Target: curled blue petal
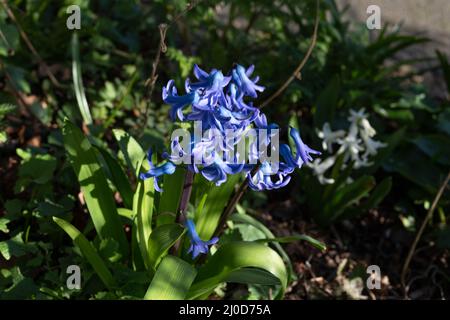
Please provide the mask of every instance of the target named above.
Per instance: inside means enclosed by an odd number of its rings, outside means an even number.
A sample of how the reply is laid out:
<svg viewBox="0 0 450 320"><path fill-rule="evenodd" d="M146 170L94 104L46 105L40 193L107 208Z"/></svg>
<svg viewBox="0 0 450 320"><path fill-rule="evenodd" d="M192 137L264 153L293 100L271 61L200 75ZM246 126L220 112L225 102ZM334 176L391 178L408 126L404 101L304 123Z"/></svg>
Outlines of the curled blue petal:
<svg viewBox="0 0 450 320"><path fill-rule="evenodd" d="M273 172L269 164L266 162L261 165L261 166L253 176L252 176L251 172L248 172L247 175L248 182L251 189L257 191L278 189L284 187L290 182L291 176L289 175L293 170L292 168L280 162L279 170L277 172ZM277 179L272 179L273 176Z"/></svg>
<svg viewBox="0 0 450 320"><path fill-rule="evenodd" d="M188 219L185 223L185 228L186 226L188 236L191 242L191 244L189 248L187 253L192 253L192 258L194 259L200 254L207 254L209 250L208 246L212 245L217 243L219 239L217 237L213 237L213 238L207 241L205 241L201 240L196 231L194 222L190 219Z"/></svg>
<svg viewBox="0 0 450 320"><path fill-rule="evenodd" d="M150 148L147 155L147 160L149 165L149 169L148 171L144 173L140 173L139 177L141 180L145 180L149 178L154 178L154 185L156 191L161 192L164 191L159 187L158 182L158 178L163 175L168 174L170 174L169 175L174 173L176 169L176 165L173 163L169 161L159 166L154 167L152 160L152 151Z"/></svg>
<svg viewBox="0 0 450 320"><path fill-rule="evenodd" d="M237 65L232 72L232 76L233 80L236 84L240 90L240 91L249 96L255 98L257 97L257 91L260 92L264 91L265 88L256 84L258 79L252 80L248 78L247 72L243 66ZM247 70L250 70L249 75L253 72L254 67L252 66Z"/></svg>
<svg viewBox="0 0 450 320"><path fill-rule="evenodd" d="M298 131L294 128L290 126L290 135L293 139L297 149L296 162L299 163L300 158L303 163L308 163L312 161L313 159L312 155L319 155L322 153L318 151L313 149L312 149L305 144L303 142Z"/></svg>
<svg viewBox="0 0 450 320"><path fill-rule="evenodd" d="M200 68L197 64L194 64L194 73L195 77L199 80L204 80L208 77L208 73Z"/></svg>
<svg viewBox="0 0 450 320"><path fill-rule="evenodd" d="M215 186L219 186L223 183L226 182L227 178L226 172L220 166L215 163L208 166L207 166L200 170L201 174L209 181L213 182L217 185Z"/></svg>
<svg viewBox="0 0 450 320"><path fill-rule="evenodd" d="M163 93L162 94L164 103L171 105L170 116L173 122L177 117L180 121L184 121L183 109L190 105L194 104L198 102L200 98L196 91L191 91L185 95L179 96L175 87L174 86L174 81L171 79L163 89Z"/></svg>
<svg viewBox="0 0 450 320"><path fill-rule="evenodd" d="M199 81L194 83L189 83L189 87L194 90L201 89L206 92L210 93L219 92L223 87L227 86L231 79L230 77L225 77L221 71L213 69L208 76L204 76L198 77Z"/></svg>
<svg viewBox="0 0 450 320"><path fill-rule="evenodd" d="M285 144L281 144L280 147L280 153L286 163L286 165L293 168L298 167L300 168L302 166L303 162L301 159L297 160L293 158L292 152L289 146Z"/></svg>

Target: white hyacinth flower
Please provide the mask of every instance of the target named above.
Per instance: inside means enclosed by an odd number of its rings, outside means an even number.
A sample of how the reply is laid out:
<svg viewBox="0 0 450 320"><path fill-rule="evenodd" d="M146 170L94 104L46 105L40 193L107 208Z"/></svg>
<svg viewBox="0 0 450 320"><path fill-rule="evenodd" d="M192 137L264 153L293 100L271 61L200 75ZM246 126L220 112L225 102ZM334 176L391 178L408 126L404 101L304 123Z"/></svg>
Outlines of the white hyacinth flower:
<svg viewBox="0 0 450 320"><path fill-rule="evenodd" d="M361 119L359 124L361 128L362 133L366 134L367 136L371 137L375 136L376 132L376 131L370 124L368 120L369 119Z"/></svg>
<svg viewBox="0 0 450 320"><path fill-rule="evenodd" d="M358 111L356 111L352 109L350 109L350 116L348 117L348 121L352 123L359 123L362 119L366 119L368 118L368 114L365 113L365 108L363 108Z"/></svg>
<svg viewBox="0 0 450 320"><path fill-rule="evenodd" d="M342 169L345 168L347 163L352 162L355 169L372 165L368 157L376 155L380 148L387 146L387 144L373 139L376 134L376 130L371 125L368 119L368 115L363 107L360 110L356 111L352 109L348 110L350 114L347 119L350 123L348 131L342 130L333 131L329 123L324 124L322 130L317 132L318 136L322 139L322 145L323 149L328 151L332 156L323 160L317 159L310 165L321 184L332 184L335 180L324 177L324 173L334 165L337 155L344 154ZM333 144L339 144L339 148L335 154L333 154Z"/></svg>
<svg viewBox="0 0 450 320"><path fill-rule="evenodd" d="M335 163L336 157L335 159L334 155L323 160L319 158L317 158L312 162L309 163L308 166L313 169L315 175L317 176L319 183L324 184L332 184L336 181L335 180L330 178L326 178L324 175L327 170L332 167Z"/></svg>
<svg viewBox="0 0 450 320"><path fill-rule="evenodd" d="M343 130L332 131L329 123L325 123L323 126L322 131L318 131L318 137L322 139L322 147L323 149L328 151L331 153L333 152L332 145L332 144L337 143L337 140L343 137L344 137L346 132Z"/></svg>

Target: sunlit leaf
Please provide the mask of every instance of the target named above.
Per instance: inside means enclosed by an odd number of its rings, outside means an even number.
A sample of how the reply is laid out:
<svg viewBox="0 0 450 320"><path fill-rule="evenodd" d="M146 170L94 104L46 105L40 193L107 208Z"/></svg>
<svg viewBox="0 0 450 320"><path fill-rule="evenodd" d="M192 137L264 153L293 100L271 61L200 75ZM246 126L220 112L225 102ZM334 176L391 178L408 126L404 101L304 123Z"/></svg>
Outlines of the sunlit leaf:
<svg viewBox="0 0 450 320"><path fill-rule="evenodd" d="M117 210L112 192L108 185L105 175L98 162L94 149L88 140L76 126L66 119L63 130L64 144L74 170L77 177L93 222L98 234L102 239L113 238L118 240L123 257L128 250L128 246Z"/></svg>
<svg viewBox="0 0 450 320"><path fill-rule="evenodd" d="M180 300L185 298L190 287L196 276L197 272L195 268L186 262L176 257L168 255L161 262L145 295L144 299L149 300Z"/></svg>
<svg viewBox="0 0 450 320"><path fill-rule="evenodd" d="M92 266L95 271L107 288L112 288L114 285L114 279L112 275L106 266L104 262L96 250L83 234L78 231L73 225L66 221L57 217L53 217L53 219L70 237L74 242L80 249L83 255L86 259Z"/></svg>

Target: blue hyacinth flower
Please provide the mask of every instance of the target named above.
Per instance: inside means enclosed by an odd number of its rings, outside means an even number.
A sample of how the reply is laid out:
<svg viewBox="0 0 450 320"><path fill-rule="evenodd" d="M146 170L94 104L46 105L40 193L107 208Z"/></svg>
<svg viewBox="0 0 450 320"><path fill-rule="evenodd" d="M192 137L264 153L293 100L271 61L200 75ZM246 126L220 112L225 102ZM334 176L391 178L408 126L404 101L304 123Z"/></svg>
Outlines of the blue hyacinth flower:
<svg viewBox="0 0 450 320"><path fill-rule="evenodd" d="M194 73L199 81L194 83L187 82L186 86L193 90L202 89L211 93L221 91L223 87L227 86L231 79L231 77L225 77L220 70L213 69L210 74L200 69L196 64L194 67Z"/></svg>
<svg viewBox="0 0 450 320"><path fill-rule="evenodd" d="M260 92L264 91L265 88L256 84L260 78L257 77L252 80L248 77L253 73L254 65L250 66L246 71L242 65L237 65L232 72L232 76L233 80L236 84L241 92L251 97L256 98L257 96L257 91Z"/></svg>
<svg viewBox="0 0 450 320"><path fill-rule="evenodd" d="M308 163L312 161L313 159L311 155L319 155L322 153L318 151L313 149L312 149L305 144L303 142L300 136L299 131L292 127L290 127L290 135L293 139L295 144L297 152L295 162L300 165L298 165L300 168L301 164L303 163ZM302 163L299 162L301 161Z"/></svg>
<svg viewBox="0 0 450 320"><path fill-rule="evenodd" d="M153 165L152 158L152 151L150 148L147 155L148 166L149 164L149 169L148 171L144 173L140 173L139 177L141 180L145 180L149 178L154 178L154 187L158 192L162 192L163 190L159 187L158 182L158 178L163 175L168 174L170 174L169 175L174 173L176 169L176 165L169 161L162 165L156 167Z"/></svg>
<svg viewBox="0 0 450 320"><path fill-rule="evenodd" d="M264 162L255 172L252 171L260 157L261 151L270 146L278 125L268 122L266 117L247 97L256 98L258 93L263 91L264 87L257 84L259 77L251 77L254 70L253 65L248 68L238 65L234 66L231 74L224 76L221 70L213 69L209 72L203 70L195 64L194 69L195 81L191 82L186 78L185 85L186 94L179 96L172 80L163 89L163 100L171 106L170 115L173 120L190 121L201 121L203 130L218 131L223 139L216 139L217 135L192 140L187 151L183 150L177 140L171 142L171 153L164 152L163 157L169 162L157 167L152 166L146 174L141 174L142 178L155 177L155 187L158 191L158 176L173 173L177 164L189 154L193 162L188 164L187 169L200 175L219 186L226 181L229 175L244 173L249 179L250 187L255 190L267 190L280 188L288 184L291 178L290 174L297 168L301 168L304 163L312 162L313 156L321 153L304 144L298 131L290 127L290 135L294 141L296 151L294 155L289 146L285 144L280 145L280 161L277 169ZM240 163L229 158L234 156L235 147L249 129L254 129L252 135L256 132L255 141L249 145L248 164ZM258 135L263 129L268 130L267 135L262 136ZM189 106L190 112L184 112ZM215 154L217 146L218 150L219 155ZM226 135L232 130L232 135ZM264 141L259 141L263 137Z"/></svg>
<svg viewBox="0 0 450 320"><path fill-rule="evenodd" d="M248 182L251 189L257 191L278 189L283 187L287 185L290 181L291 177L289 174L294 170L283 163L279 163L279 169L277 172L273 172L272 168L268 162L264 162L261 166L253 176L252 176L251 172L248 172L247 175ZM273 176L277 179L272 179Z"/></svg>
<svg viewBox="0 0 450 320"><path fill-rule="evenodd" d="M205 241L201 240L196 231L194 222L190 219L188 219L185 223L185 227L187 228L187 232L188 236L189 237L191 242L191 246L189 248L187 254L192 253L192 258L194 259L200 254L207 254L209 250L208 246L213 245L217 243L219 239L217 237L213 237L210 241Z"/></svg>
<svg viewBox="0 0 450 320"><path fill-rule="evenodd" d="M183 109L193 104L198 103L200 98L197 91L192 91L184 95L180 96L177 94L177 90L174 85L174 81L171 79L163 89L163 101L171 106L170 115L172 121L176 121L177 116L180 121L184 121Z"/></svg>

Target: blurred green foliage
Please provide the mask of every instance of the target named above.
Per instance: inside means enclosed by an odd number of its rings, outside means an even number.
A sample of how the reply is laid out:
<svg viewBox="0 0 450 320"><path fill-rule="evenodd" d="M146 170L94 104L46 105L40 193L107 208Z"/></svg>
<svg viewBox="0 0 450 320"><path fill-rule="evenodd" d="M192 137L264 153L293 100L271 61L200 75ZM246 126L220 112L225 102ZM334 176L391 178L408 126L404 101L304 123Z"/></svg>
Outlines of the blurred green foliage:
<svg viewBox="0 0 450 320"><path fill-rule="evenodd" d="M215 68L229 69L233 63L253 64L267 89L259 102L263 101L283 83L302 59L310 43L314 24L316 1L286 0L281 3L270 0L203 1L181 16L189 1L185 0L121 1L13 0L8 3L17 20L18 25L8 17L6 10L0 10L0 140L2 176L0 200L0 298L122 298L144 296L148 278L147 274L116 266L115 272L123 287L114 294L97 289L102 287L93 269L81 258L79 250L68 243L64 233L54 225L53 216L72 222L86 236L91 238L94 228L79 200L79 185L67 159L61 131L65 117L76 124L87 120L76 103L85 96L93 122L88 128L92 145L106 152L113 139L112 127L119 127L137 138L144 148L151 146L161 149L167 142L171 128L167 120L168 107L162 104L161 88L171 76L179 86L196 62L206 69ZM341 219L358 217L376 207L393 215L421 218L449 168L450 117L449 100L434 99L424 85L414 80L420 73L410 66L423 61L433 61L442 70L450 91L450 68L447 58L441 53L434 57L413 60L399 58L398 53L407 48L423 44L427 39L404 35L386 26L374 39L362 24L351 24L344 20L334 1L321 1L320 22L317 44L301 75L301 80L295 80L265 111L269 118L283 126L301 117L303 136L317 148L321 145L314 131L327 121L337 128L341 127L350 108L366 108L381 141L388 143L367 168L340 171L339 162L333 170L337 182L331 186L321 186L310 172L303 170L288 188L279 195L293 199L300 212L308 213L319 224L327 226ZM448 219L449 193L440 201L439 214L432 220L433 235L441 247L450 247ZM150 98L147 84L159 43L158 24L171 22L165 40L167 51L161 55L154 92ZM83 268L83 293L69 290L65 286L65 267L76 263ZM258 239L266 231L247 224L237 223L226 236L246 240ZM77 3L81 8L81 31L71 31L66 28L66 7ZM112 263L118 242L107 240L94 243L101 256ZM265 195L249 195L247 204L260 206L268 201ZM265 288L252 286L248 298L268 297ZM83 91L72 83L72 62L76 64ZM117 176L106 171L108 185L116 195ZM26 34L39 55L34 54L20 35L20 27ZM57 86L49 79L46 66L62 85ZM128 162L123 151L116 158L123 167ZM41 137L39 146L25 143L37 135ZM116 201L125 207L129 194ZM103 167L108 168L108 157L105 153ZM150 116L143 122L147 107ZM8 165L10 157L17 165ZM350 184L344 183L349 177L354 181Z"/></svg>

